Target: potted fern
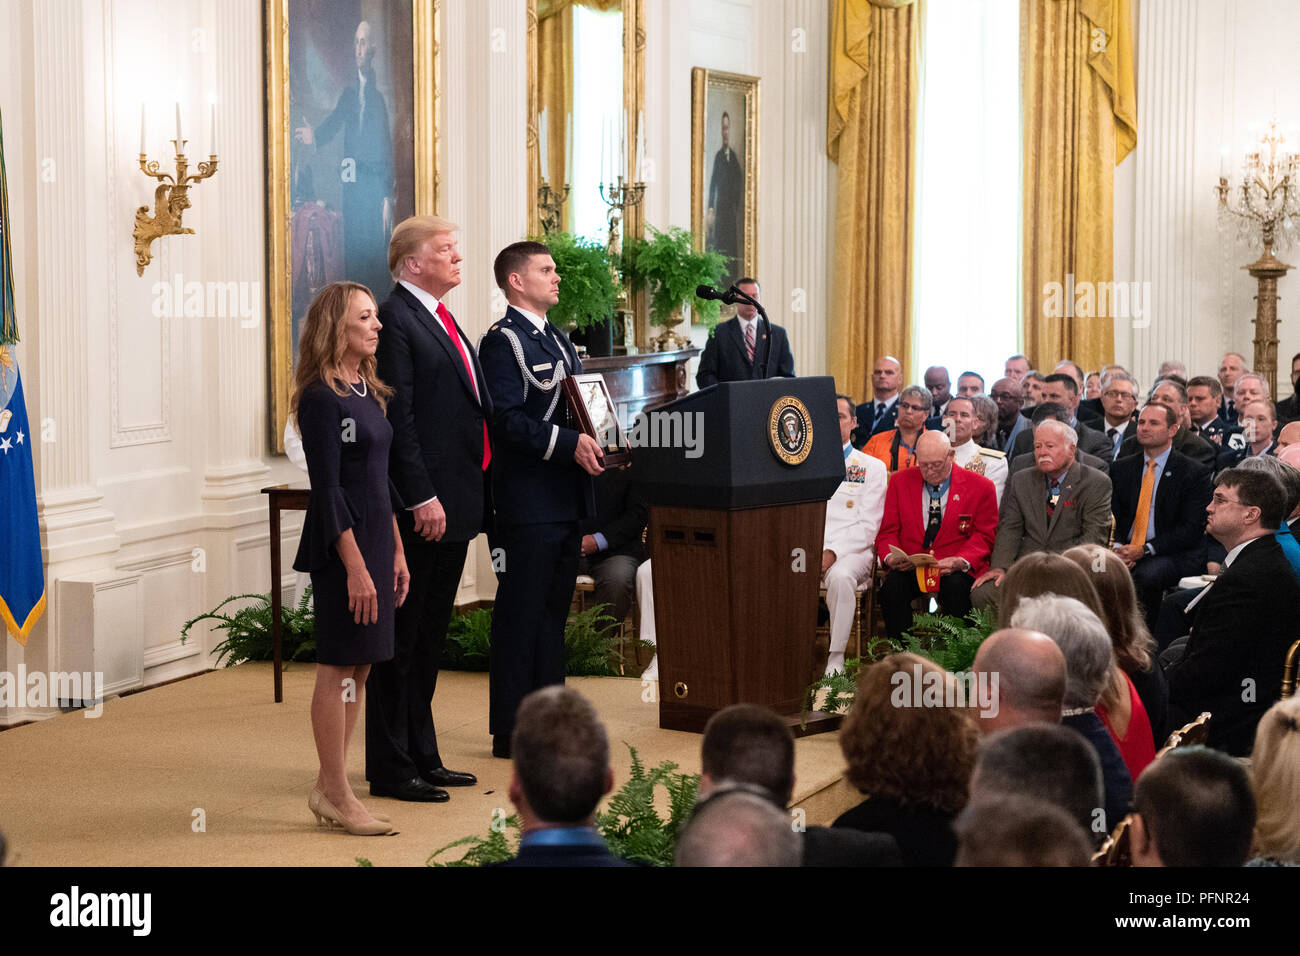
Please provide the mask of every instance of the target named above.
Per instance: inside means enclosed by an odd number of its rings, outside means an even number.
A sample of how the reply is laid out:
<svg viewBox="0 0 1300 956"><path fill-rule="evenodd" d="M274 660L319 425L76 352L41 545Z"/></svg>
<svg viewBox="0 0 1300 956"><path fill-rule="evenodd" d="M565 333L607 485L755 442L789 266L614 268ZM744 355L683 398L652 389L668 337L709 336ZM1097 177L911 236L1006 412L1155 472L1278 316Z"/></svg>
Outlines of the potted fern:
<svg viewBox="0 0 1300 956"><path fill-rule="evenodd" d="M703 300L696 297L695 291L698 285L715 285L725 273L726 257L717 252L697 250L695 238L689 231L675 227L662 231L649 226L650 238L635 239L628 243L623 258L623 273L633 290L648 289L650 296L650 311L656 324L666 327L660 339L672 339L671 329L682 321L684 308L689 306L696 320L712 330L719 318L721 304L715 300Z"/></svg>
<svg viewBox="0 0 1300 956"><path fill-rule="evenodd" d="M607 250L603 244L567 233L553 233L535 240L545 243L550 250L560 276L559 301L548 312L549 320L566 331L579 333L590 354L610 354L612 347L610 320L614 314L619 292Z"/></svg>

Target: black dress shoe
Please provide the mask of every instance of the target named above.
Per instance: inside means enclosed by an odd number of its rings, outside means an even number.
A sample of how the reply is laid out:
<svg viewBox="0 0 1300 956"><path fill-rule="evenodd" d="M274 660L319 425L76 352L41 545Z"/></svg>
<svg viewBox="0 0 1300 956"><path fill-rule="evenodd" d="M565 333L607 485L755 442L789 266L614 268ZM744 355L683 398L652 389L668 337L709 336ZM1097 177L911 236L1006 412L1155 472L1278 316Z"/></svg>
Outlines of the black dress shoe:
<svg viewBox="0 0 1300 956"><path fill-rule="evenodd" d="M511 739L509 735L503 735L499 734L493 736L492 755L499 758L511 759Z"/></svg>
<svg viewBox="0 0 1300 956"><path fill-rule="evenodd" d="M434 786L418 777L397 784L389 785L374 782L370 784L370 795L378 797L387 797L410 802L446 802L451 798L446 790Z"/></svg>
<svg viewBox="0 0 1300 956"><path fill-rule="evenodd" d="M474 786L478 782L476 776L470 773L455 771L443 767L432 770L421 772L421 779L436 787Z"/></svg>

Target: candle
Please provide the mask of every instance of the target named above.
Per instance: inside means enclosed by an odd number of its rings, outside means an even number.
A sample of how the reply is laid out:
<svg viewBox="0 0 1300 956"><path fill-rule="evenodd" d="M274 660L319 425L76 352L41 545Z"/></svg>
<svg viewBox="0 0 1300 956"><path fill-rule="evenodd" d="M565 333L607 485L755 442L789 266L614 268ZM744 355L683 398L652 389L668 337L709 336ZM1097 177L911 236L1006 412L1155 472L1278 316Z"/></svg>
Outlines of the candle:
<svg viewBox="0 0 1300 956"><path fill-rule="evenodd" d="M209 154L214 157L217 155L216 126L216 105L214 100L210 105L209 150Z"/></svg>
<svg viewBox="0 0 1300 956"><path fill-rule="evenodd" d="M184 148L181 120L181 114L179 102L175 102L176 133L177 149L179 153L184 153Z"/></svg>
<svg viewBox="0 0 1300 956"><path fill-rule="evenodd" d="M567 112L566 117L565 160L565 186L572 181L573 148L572 112Z"/></svg>
<svg viewBox="0 0 1300 956"><path fill-rule="evenodd" d="M539 114L539 137L541 178L543 182L548 181L549 177L548 150L548 134L547 111L544 107Z"/></svg>
<svg viewBox="0 0 1300 956"><path fill-rule="evenodd" d="M644 111L638 112L638 120L636 140L636 152L635 159L636 163L634 180L640 182L644 180L644 164L645 160L644 141Z"/></svg>
<svg viewBox="0 0 1300 956"><path fill-rule="evenodd" d="M147 129L146 104L142 100L141 111L140 154L144 156L147 152Z"/></svg>
<svg viewBox="0 0 1300 956"><path fill-rule="evenodd" d="M600 177L602 181L607 167L607 155L606 151L607 145L607 119L602 116L601 144L600 163Z"/></svg>

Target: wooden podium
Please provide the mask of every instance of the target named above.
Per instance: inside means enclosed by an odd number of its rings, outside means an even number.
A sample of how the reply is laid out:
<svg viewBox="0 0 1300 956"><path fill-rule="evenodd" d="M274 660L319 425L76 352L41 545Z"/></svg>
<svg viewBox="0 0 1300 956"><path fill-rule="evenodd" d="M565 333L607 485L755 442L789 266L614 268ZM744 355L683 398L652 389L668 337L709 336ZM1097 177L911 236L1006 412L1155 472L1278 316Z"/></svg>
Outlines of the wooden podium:
<svg viewBox="0 0 1300 956"><path fill-rule="evenodd" d="M651 506L648 538L652 559L659 670L660 727L700 733L711 714L739 701L766 705L787 718L799 734L799 716L810 675L817 614L826 502L844 478L844 468L833 379L821 377L722 383L655 409L650 415L692 416L698 447L638 447L635 451L639 484ZM812 713L805 733L835 728L840 719ZM672 432L673 418L650 419L647 432L661 437Z"/></svg>

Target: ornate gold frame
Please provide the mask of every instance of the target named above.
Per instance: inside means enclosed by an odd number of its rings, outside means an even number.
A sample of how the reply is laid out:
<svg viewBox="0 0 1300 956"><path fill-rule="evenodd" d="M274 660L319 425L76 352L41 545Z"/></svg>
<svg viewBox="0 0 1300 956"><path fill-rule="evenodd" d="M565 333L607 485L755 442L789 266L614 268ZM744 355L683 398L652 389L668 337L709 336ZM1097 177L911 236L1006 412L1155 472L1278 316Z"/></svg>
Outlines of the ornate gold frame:
<svg viewBox="0 0 1300 956"><path fill-rule="evenodd" d="M759 78L696 67L692 70L692 102L691 227L698 249L703 249L706 232L703 207L705 184L705 112L709 87L721 87L743 93L745 102L745 207L744 240L741 275L757 276L757 192L759 165L757 130Z"/></svg>
<svg viewBox="0 0 1300 956"><path fill-rule="evenodd" d="M283 454L283 433L287 419L292 377L293 350L291 306L290 215L290 147L288 54L288 0L264 0L264 28L266 83L266 130L268 326L271 449ZM437 213L440 184L437 159L438 145L438 59L441 0L412 0L412 44L413 52L415 205L417 214Z"/></svg>
<svg viewBox="0 0 1300 956"><path fill-rule="evenodd" d="M645 100L645 37L644 14L646 0L621 0L623 16L623 89L626 120L625 143L635 144ZM538 101L539 96L537 0L527 0L526 17L527 52L526 57L527 84L526 103L527 194L528 228L531 235L541 234L541 226L538 209L539 158ZM633 298L635 345L646 348L648 330L645 295L641 293ZM623 235L625 240L642 237L644 233L643 204L624 208ZM635 178L635 150L628 148L625 182L632 183Z"/></svg>

